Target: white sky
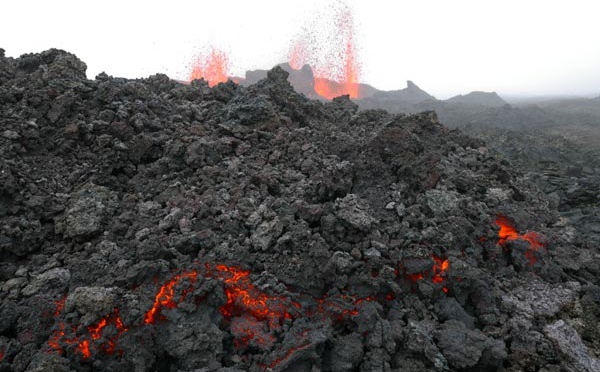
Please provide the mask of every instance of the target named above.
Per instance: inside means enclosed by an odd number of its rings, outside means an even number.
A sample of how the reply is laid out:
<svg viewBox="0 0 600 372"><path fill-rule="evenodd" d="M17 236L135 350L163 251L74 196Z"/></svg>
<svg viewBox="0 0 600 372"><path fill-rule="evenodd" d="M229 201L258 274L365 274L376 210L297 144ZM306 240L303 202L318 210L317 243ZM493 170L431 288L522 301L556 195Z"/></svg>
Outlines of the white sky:
<svg viewBox="0 0 600 372"><path fill-rule="evenodd" d="M408 78L439 99L475 90L496 91L502 94L529 95L600 94L600 0L582 0L348 0L347 4L353 9L362 70L361 81L386 90L404 88ZM187 80L191 58L209 44L229 52L234 74L241 76L246 69L267 68L286 60L291 41L318 18L327 17L327 10L341 0L266 0L128 1L4 0L0 8L0 45L10 57L57 47L74 53L88 65L88 76L92 78L104 70L110 75L136 78L163 71L173 78Z"/></svg>

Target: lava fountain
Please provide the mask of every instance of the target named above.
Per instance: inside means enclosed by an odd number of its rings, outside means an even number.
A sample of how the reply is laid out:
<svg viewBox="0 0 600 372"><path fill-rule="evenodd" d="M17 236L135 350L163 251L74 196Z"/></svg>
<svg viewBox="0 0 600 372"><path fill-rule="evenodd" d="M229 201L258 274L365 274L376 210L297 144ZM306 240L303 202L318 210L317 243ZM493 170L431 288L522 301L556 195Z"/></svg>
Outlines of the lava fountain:
<svg viewBox="0 0 600 372"><path fill-rule="evenodd" d="M192 71L190 75L190 81L196 79L200 79L202 78L207 81L210 87L212 87L220 83L227 82L230 64L228 55L222 51L214 48L207 55L199 55L196 59L193 65Z"/></svg>
<svg viewBox="0 0 600 372"><path fill-rule="evenodd" d="M313 68L315 92L325 99L332 99L338 96L347 94L352 98L360 98L359 85L360 66L357 56L357 49L355 40L354 21L352 12L347 6L336 11L333 24L329 27L323 28L315 27L323 31L316 37L311 34L302 36L292 44L288 58L290 66L295 69L300 69L304 64L308 64Z"/></svg>

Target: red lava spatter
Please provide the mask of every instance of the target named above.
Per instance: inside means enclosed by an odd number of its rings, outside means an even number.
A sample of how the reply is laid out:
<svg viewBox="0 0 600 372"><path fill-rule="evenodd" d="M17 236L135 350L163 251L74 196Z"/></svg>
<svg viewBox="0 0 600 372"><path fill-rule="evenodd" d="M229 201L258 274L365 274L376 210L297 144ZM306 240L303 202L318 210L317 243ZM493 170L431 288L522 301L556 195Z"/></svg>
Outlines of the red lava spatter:
<svg viewBox="0 0 600 372"><path fill-rule="evenodd" d="M5 355L6 352L4 348L0 348L0 361L1 363L4 359Z"/></svg>
<svg viewBox="0 0 600 372"><path fill-rule="evenodd" d="M208 53L197 56L193 64L192 70L189 80L200 79L202 78L207 81L211 88L219 83L226 82L228 79L230 63L229 62L229 58L227 54L220 50L212 48Z"/></svg>
<svg viewBox="0 0 600 372"><path fill-rule="evenodd" d="M508 217L498 214L495 221L496 225L500 227L498 234L498 244L503 247L510 241L519 240L523 240L529 242L529 247L525 253L525 255L530 265L534 265L537 261L535 252L546 249L546 245L541 235L534 231L529 231L524 234L520 235Z"/></svg>

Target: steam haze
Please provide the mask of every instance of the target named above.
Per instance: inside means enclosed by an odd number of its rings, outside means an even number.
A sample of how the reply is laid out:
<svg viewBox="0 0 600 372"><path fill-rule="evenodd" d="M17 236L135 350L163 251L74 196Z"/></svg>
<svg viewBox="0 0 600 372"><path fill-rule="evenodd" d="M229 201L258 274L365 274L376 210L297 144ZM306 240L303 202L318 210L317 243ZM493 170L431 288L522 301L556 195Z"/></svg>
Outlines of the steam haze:
<svg viewBox="0 0 600 372"><path fill-rule="evenodd" d="M558 1L439 1L435 0L409 1L345 1L353 9L359 60L362 64L361 81L386 90L405 88L408 78L440 99L475 90L496 91L505 95L598 95L600 91L600 2L584 0ZM0 45L9 56L56 47L72 52L88 64L88 76L92 78L104 70L110 75L136 78L163 71L173 78L187 80L191 70L190 64L197 53L211 46L217 47L229 53L233 74L242 76L246 70L270 67L286 60L291 42L302 31L328 27L328 15L341 2L311 0L292 2L262 0L252 1L173 1L168 4L155 1L120 1L84 2L64 1L13 1L3 5L3 20L0 24Z"/></svg>

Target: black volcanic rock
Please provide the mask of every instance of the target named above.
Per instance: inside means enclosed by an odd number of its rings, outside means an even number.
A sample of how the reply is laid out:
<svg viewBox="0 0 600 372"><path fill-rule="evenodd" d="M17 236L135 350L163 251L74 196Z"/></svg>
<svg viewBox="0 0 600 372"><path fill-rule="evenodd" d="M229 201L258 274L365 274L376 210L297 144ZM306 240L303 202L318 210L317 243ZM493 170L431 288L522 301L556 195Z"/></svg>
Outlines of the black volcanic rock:
<svg viewBox="0 0 600 372"><path fill-rule="evenodd" d="M93 81L81 76L85 65L70 53L54 50L13 59L0 56L0 67L7 79L0 84L0 232L0 371L8 371L407 371L468 371L576 370L592 372L597 364L599 303L595 285L600 279L597 245L585 244L570 224L561 219L554 203L528 177L488 150L482 141L442 125L434 112L398 116L381 110L362 110L346 96L325 102L310 100L293 90L286 71L279 67L268 72L266 78L246 87L229 82L210 88L202 81L181 85L160 74L134 81L101 74ZM520 238L499 237L498 215Z"/></svg>
<svg viewBox="0 0 600 372"><path fill-rule="evenodd" d="M447 103L454 104L471 105L475 106L494 107L501 107L508 104L495 92L487 92L476 91L463 95L459 95L446 100Z"/></svg>
<svg viewBox="0 0 600 372"><path fill-rule="evenodd" d="M433 104L438 100L420 88L415 84L409 80L405 89L389 91L377 91L371 96L356 101L362 109L386 109L393 108L394 112L414 111L412 108L422 105Z"/></svg>
<svg viewBox="0 0 600 372"><path fill-rule="evenodd" d="M305 65L299 70L294 69L287 63L282 63L277 66L288 73L288 81L298 93L301 93L310 98L319 98L314 89L314 77L312 69L309 65ZM255 84L267 77L268 70L252 70L246 71L245 78L241 81L241 85L248 86Z"/></svg>

